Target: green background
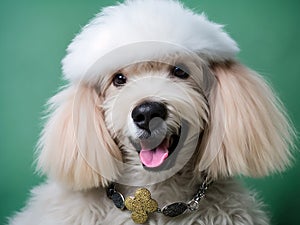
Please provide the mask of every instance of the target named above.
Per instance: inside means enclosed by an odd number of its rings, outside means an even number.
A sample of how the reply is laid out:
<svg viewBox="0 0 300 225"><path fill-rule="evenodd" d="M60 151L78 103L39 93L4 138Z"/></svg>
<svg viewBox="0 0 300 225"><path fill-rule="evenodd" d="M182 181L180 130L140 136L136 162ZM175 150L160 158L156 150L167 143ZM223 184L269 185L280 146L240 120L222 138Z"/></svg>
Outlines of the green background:
<svg viewBox="0 0 300 225"><path fill-rule="evenodd" d="M74 36L101 7L114 3L116 1L76 0L64 1L60 0L32 1L1 0L0 5L0 170L0 224L5 224L5 219L23 206L31 188L43 180L34 173L34 159L33 152L42 125L40 120L46 100L54 94L58 88L63 83L61 79L60 61L65 53L65 48ZM241 51L238 56L241 61L262 74L271 82L285 104L297 130L300 130L300 106L299 102L300 64L299 56L300 48L300 1L296 0L254 0L250 1L242 0L230 0L224 1L208 0L200 1L185 1L186 5L200 12L204 11L213 21L227 25L226 29L239 44ZM262 179L244 179L248 186L256 190L267 205L272 217L272 224L285 225L300 225L300 157L296 152L294 165L283 174L277 175Z"/></svg>

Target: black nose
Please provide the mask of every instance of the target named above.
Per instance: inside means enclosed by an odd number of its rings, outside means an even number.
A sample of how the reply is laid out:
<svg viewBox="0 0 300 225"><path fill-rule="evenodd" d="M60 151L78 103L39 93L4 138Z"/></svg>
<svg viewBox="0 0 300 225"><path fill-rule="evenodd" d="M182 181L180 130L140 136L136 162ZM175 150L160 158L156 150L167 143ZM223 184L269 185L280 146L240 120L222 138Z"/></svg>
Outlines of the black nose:
<svg viewBox="0 0 300 225"><path fill-rule="evenodd" d="M145 130L150 131L149 127L149 123L153 118L157 117L162 119L165 120L167 116L167 109L165 105L161 103L157 102L143 102L143 103L139 105L134 108L131 115L134 122L138 127Z"/></svg>

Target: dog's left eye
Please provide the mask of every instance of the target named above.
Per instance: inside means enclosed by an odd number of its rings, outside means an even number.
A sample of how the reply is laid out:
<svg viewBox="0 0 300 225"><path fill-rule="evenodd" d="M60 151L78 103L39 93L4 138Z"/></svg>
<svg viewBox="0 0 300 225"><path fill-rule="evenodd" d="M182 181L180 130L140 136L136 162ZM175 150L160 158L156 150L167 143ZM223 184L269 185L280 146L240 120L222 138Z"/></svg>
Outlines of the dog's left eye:
<svg viewBox="0 0 300 225"><path fill-rule="evenodd" d="M127 79L125 75L121 73L117 73L117 75L116 73L113 79L113 82L114 86L118 87L124 85L127 81Z"/></svg>
<svg viewBox="0 0 300 225"><path fill-rule="evenodd" d="M173 75L181 79L187 79L189 76L189 74L179 67L175 66L174 66L171 71L172 75Z"/></svg>

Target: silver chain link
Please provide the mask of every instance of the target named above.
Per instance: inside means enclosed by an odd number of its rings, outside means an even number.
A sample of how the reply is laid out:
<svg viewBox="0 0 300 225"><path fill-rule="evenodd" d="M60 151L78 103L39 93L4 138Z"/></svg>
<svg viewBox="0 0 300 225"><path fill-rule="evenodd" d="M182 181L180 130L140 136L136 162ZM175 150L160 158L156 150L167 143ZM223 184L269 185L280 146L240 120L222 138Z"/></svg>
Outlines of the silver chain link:
<svg viewBox="0 0 300 225"><path fill-rule="evenodd" d="M205 193L208 188L208 186L213 182L209 181L207 174L204 174L203 177L203 181L193 199L187 203L188 207L188 208L190 211L194 211L198 209L199 207L199 203L201 200L201 199L205 197Z"/></svg>

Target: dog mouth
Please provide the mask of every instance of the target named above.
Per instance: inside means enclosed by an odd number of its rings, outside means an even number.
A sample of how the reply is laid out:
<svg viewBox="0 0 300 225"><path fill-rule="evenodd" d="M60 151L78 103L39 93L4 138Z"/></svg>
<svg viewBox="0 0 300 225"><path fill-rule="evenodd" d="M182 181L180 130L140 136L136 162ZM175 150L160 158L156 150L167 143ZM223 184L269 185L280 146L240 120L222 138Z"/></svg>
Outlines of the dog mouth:
<svg viewBox="0 0 300 225"><path fill-rule="evenodd" d="M171 155L175 150L179 142L180 136L180 128L178 134L176 133L171 134L166 137L161 141L156 139L157 140L141 139L140 142L141 149L139 152L139 156L140 160L144 167L151 168L157 168L164 164L164 163ZM159 143L153 149L153 143L155 143L155 141Z"/></svg>

